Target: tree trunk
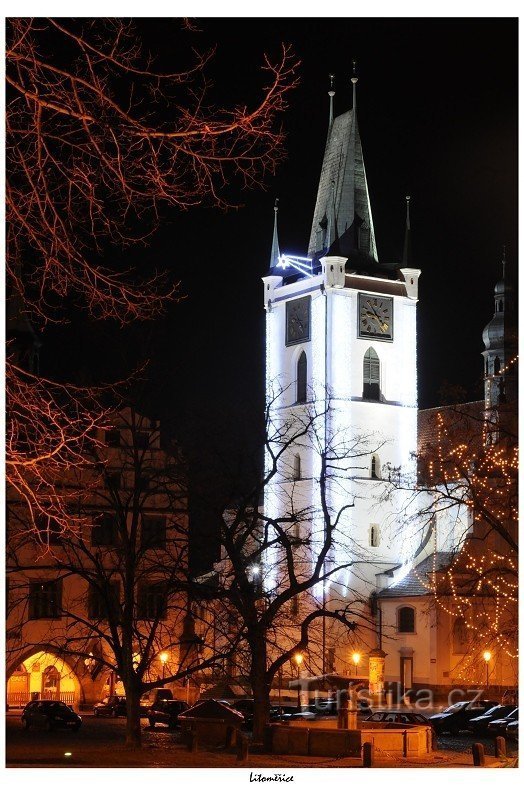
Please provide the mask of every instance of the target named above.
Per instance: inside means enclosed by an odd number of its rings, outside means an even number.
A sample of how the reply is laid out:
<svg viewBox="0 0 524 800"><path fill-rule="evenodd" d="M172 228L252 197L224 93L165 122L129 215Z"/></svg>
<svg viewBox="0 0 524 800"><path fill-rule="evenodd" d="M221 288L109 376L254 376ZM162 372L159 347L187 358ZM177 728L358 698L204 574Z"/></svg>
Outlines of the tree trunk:
<svg viewBox="0 0 524 800"><path fill-rule="evenodd" d="M133 679L128 683L124 682L126 694L126 706L127 710L126 731L126 738L125 742L126 748L133 749L139 749L141 745L140 699L141 695L140 687Z"/></svg>
<svg viewBox="0 0 524 800"><path fill-rule="evenodd" d="M265 728L269 721L270 707L270 685L267 674L266 665L267 661L266 644L264 640L259 640L251 646L252 662L250 674L250 681L253 694L254 704L253 742L260 743L264 742L264 734Z"/></svg>

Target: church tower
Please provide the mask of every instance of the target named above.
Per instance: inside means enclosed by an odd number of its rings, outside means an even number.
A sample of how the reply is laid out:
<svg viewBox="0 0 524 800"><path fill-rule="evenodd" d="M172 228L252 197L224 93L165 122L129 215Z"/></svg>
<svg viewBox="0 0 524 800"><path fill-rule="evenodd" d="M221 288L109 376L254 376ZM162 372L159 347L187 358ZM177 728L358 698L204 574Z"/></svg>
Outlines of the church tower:
<svg viewBox="0 0 524 800"><path fill-rule="evenodd" d="M515 316L515 301L513 288L506 277L506 258L504 249L502 261L502 277L495 286L494 293L494 299L495 307L494 316L484 329L483 336L485 349L482 354L484 359L484 377L485 403L487 411L503 404L515 402L517 397L517 375L516 358L518 346L518 337Z"/></svg>
<svg viewBox="0 0 524 800"><path fill-rule="evenodd" d="M391 264L379 262L356 108L357 77L352 78L353 98L352 109L333 117L333 86L330 92L329 129L306 257L281 255L275 226L269 273L263 280L266 315L266 399L270 410L269 425L276 428L320 408L325 414L320 436L331 447L336 438L347 456L336 479L328 478L327 492L332 516L344 507L341 529L328 564L346 565L326 589L346 602L355 593L368 601L385 569L408 563L417 545L408 529L399 533L397 501L386 493L386 480L390 469L410 470L417 447L416 316L420 270L411 264L409 198L403 261ZM269 517L283 516L290 507L312 508L312 538L322 542L320 506L318 452L314 447L298 446L289 453L287 466L266 489L265 508ZM279 557L266 565L264 580L267 589L279 584ZM358 456L350 458L352 443L365 443Z"/></svg>

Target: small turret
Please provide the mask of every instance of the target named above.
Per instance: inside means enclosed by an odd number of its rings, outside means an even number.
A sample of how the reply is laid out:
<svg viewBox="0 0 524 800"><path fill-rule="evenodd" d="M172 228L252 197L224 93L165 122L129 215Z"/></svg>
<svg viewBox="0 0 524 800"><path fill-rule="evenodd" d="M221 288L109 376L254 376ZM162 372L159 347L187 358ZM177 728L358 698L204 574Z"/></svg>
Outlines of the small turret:
<svg viewBox="0 0 524 800"><path fill-rule="evenodd" d="M495 308L493 317L483 330L483 339L485 348L482 354L484 358L484 380L486 408L491 408L506 402L515 400L517 383L516 376L517 335L514 317L514 293L506 278L506 255L504 246L502 261L502 278L497 281L494 290L494 298Z"/></svg>

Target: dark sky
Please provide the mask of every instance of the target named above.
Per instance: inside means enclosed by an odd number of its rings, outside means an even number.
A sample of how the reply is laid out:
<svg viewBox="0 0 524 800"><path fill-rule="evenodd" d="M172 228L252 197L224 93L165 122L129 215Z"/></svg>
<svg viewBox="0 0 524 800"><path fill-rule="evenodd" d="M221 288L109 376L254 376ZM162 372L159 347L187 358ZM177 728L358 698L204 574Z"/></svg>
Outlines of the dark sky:
<svg viewBox="0 0 524 800"><path fill-rule="evenodd" d="M198 19L200 31L191 35L197 48L217 44L216 60L208 68L216 100L256 102L263 79L258 71L264 53L277 54L281 42L291 43L300 61L301 86L289 96L290 107L284 117L288 157L275 177L267 176L267 190L236 193L243 209L225 214L208 208L170 217L148 249L147 258L180 278L187 299L171 309L165 319L124 332L107 324L90 325L78 317L69 328L48 332L42 357L48 368L72 362L99 378L127 370L138 355L149 354L151 362L144 391L154 412L171 423L183 441L203 454L213 430L218 449L232 434L237 442L247 439L263 406L264 356L264 317L261 276L267 271L271 241L273 197L280 197L280 241L282 251L306 254L327 128L329 71L336 74L335 114L350 107L351 59L358 59L358 115L380 260L393 262L402 256L406 194L411 194L414 261L422 270L419 307L419 394L421 408L440 404L439 390L444 381L464 386L469 400L480 397L482 330L493 311L493 287L501 272L500 259L502 244L506 244L510 269L517 263L517 21L500 19L343 19ZM145 45L167 66L176 43L177 22L158 19L136 21Z"/></svg>

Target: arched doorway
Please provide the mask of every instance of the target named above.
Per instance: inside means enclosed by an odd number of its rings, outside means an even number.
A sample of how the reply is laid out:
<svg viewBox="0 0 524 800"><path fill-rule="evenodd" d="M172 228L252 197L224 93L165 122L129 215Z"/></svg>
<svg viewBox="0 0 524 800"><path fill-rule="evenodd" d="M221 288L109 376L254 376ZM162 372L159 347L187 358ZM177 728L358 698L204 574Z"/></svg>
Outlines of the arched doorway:
<svg viewBox="0 0 524 800"><path fill-rule="evenodd" d="M32 699L55 699L60 700L70 705L78 706L83 700L83 693L80 681L72 667L55 653L47 651L33 651L29 656L28 654L9 676L7 683L7 701L11 707L22 707Z"/></svg>

